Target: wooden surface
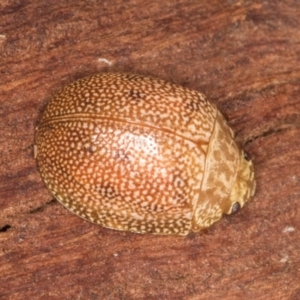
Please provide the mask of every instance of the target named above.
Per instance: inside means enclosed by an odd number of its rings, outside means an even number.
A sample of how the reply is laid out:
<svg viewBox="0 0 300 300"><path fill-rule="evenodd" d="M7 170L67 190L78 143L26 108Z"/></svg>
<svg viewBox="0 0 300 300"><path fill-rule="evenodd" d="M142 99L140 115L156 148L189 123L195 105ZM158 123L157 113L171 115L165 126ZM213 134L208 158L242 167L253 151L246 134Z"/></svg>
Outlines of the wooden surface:
<svg viewBox="0 0 300 300"><path fill-rule="evenodd" d="M0 276L0 299L277 299L300 300L300 8L298 0L230 1L167 0L163 1L139 0L93 1L65 0L59 1L5 0L0 2ZM258 186L255 198L237 215L225 218L204 232L185 237L141 235L104 229L81 219L70 213L49 194L41 180L33 158L34 133L38 118L52 95L65 84L83 76L109 70L153 75L203 92L221 109L237 135L237 139L251 155L254 161Z"/></svg>

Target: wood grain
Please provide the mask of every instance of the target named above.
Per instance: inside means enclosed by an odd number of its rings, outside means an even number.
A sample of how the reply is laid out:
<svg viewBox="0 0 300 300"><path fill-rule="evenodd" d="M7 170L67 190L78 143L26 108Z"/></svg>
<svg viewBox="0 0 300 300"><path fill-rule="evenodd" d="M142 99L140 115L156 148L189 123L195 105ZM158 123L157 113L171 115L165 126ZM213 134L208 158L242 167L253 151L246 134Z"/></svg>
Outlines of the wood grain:
<svg viewBox="0 0 300 300"><path fill-rule="evenodd" d="M93 1L65 0L59 1L5 0L0 3L0 247L1 299L271 299L299 300L300 294L300 48L300 8L297 0L254 1L138 0ZM52 95L64 85L80 77L109 70L132 72L156 76L201 91L209 97L227 117L240 143L250 154L254 161L258 186L255 198L237 215L225 218L207 231L185 237L142 235L110 230L96 226L73 215L52 198L40 179L33 156L34 132L42 111Z"/></svg>

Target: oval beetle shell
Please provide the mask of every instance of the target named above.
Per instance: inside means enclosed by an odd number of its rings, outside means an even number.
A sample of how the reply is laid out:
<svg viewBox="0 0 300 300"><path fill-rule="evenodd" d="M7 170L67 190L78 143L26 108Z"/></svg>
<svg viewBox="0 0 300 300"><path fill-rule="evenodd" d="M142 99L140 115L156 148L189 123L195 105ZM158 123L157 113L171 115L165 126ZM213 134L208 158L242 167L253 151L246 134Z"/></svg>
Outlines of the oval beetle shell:
<svg viewBox="0 0 300 300"><path fill-rule="evenodd" d="M233 138L233 133L219 111L201 93L160 80L138 75L113 73L104 73L80 79L63 88L50 102L43 114L36 132L37 165L45 184L54 196L69 210L83 218L108 228L143 233L187 235L190 231L198 231L209 226L220 219L222 215L234 213L255 193L255 182L252 162L237 145Z"/></svg>

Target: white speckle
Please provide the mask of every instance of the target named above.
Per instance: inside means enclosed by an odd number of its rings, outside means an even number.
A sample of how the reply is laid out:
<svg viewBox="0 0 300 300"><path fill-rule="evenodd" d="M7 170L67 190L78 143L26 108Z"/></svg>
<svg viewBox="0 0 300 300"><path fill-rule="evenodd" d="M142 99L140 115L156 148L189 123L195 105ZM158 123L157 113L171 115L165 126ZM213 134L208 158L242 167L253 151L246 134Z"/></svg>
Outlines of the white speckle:
<svg viewBox="0 0 300 300"><path fill-rule="evenodd" d="M132 190L136 189L136 186L133 181L129 181L128 187L130 187L128 188Z"/></svg>
<svg viewBox="0 0 300 300"><path fill-rule="evenodd" d="M195 126L196 125L192 123L192 125L191 123L188 127L191 132L196 132L197 130Z"/></svg>
<svg viewBox="0 0 300 300"><path fill-rule="evenodd" d="M114 253L113 256L116 257L118 256L118 253Z"/></svg>
<svg viewBox="0 0 300 300"><path fill-rule="evenodd" d="M148 197L146 197L149 202L153 201L153 197L149 195L146 196Z"/></svg>
<svg viewBox="0 0 300 300"><path fill-rule="evenodd" d="M287 226L283 229L283 233L285 233L294 232L295 230L295 228L291 226Z"/></svg>
<svg viewBox="0 0 300 300"><path fill-rule="evenodd" d="M110 67L113 63L112 62L105 58L98 58L98 62L104 63L109 65Z"/></svg>
<svg viewBox="0 0 300 300"><path fill-rule="evenodd" d="M136 190L135 192L134 190L133 196L134 198L138 198L140 195L140 191Z"/></svg>
<svg viewBox="0 0 300 300"><path fill-rule="evenodd" d="M143 216L138 214L138 213L133 212L131 215L133 219L139 220L143 220L145 218Z"/></svg>
<svg viewBox="0 0 300 300"><path fill-rule="evenodd" d="M285 254L282 259L281 258L279 262L281 263L285 263L289 260L289 256L286 254Z"/></svg>

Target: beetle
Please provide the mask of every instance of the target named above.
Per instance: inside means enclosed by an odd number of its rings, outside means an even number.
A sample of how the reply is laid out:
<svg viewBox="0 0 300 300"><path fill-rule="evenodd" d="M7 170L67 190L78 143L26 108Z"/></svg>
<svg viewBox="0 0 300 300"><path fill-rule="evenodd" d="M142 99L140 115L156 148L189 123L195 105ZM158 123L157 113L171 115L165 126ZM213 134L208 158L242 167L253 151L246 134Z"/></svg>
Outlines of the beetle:
<svg viewBox="0 0 300 300"><path fill-rule="evenodd" d="M220 112L203 94L162 80L140 75L117 73L102 73L80 79L66 86L53 97L44 111L36 132L37 166L46 185L52 194L68 209L82 218L111 229L143 233L186 235L192 231L196 232L208 227L220 219L222 215L234 213L255 194L255 182L253 164L250 158L235 142L233 132Z"/></svg>

